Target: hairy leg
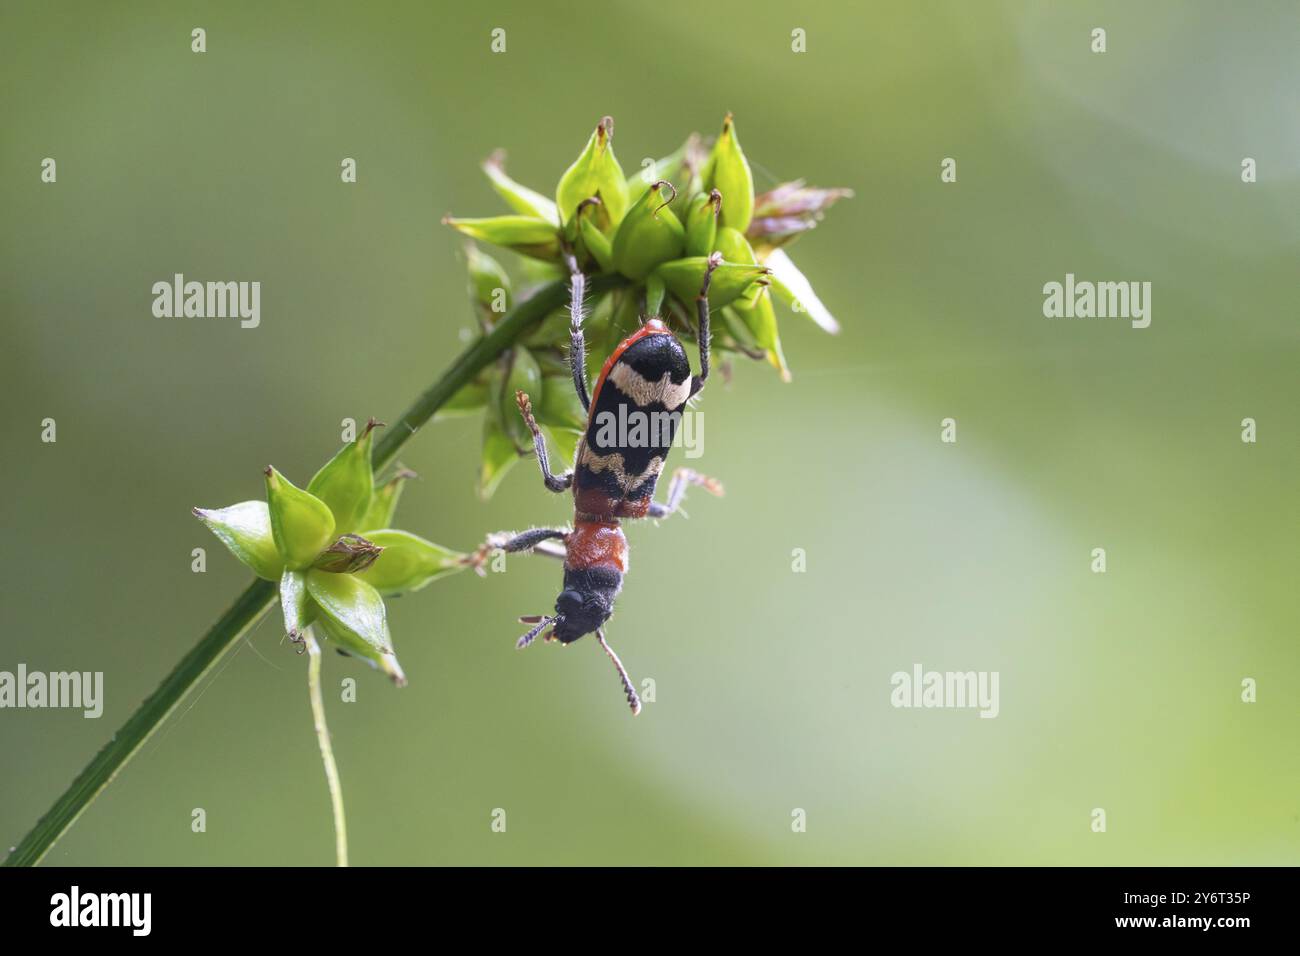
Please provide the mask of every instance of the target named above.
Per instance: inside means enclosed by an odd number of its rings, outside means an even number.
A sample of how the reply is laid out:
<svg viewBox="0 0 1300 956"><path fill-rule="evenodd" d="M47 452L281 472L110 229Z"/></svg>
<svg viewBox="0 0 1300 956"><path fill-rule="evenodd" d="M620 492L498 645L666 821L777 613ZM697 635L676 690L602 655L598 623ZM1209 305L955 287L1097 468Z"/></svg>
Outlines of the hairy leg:
<svg viewBox="0 0 1300 956"><path fill-rule="evenodd" d="M721 253L715 252L709 257L700 292L696 298L696 304L698 327L698 338L701 372L692 382L691 394L695 395L703 388L710 374L710 344L711 334L708 295L713 272L722 262Z"/></svg>
<svg viewBox="0 0 1300 956"><path fill-rule="evenodd" d="M721 497L724 493L723 485L718 481L688 468L679 468L674 472L665 502L651 502L647 516L653 518L664 518L676 512L684 498L687 487L693 485L700 487L712 494Z"/></svg>
<svg viewBox="0 0 1300 956"><path fill-rule="evenodd" d="M549 468L548 455L544 437L539 428L533 415L529 396L524 391L516 391L516 400L523 418L532 435L537 460L541 471L545 486L553 492L559 493L569 489L573 480L573 472L569 471L559 476L552 474Z"/></svg>
<svg viewBox="0 0 1300 956"><path fill-rule="evenodd" d="M571 372L575 388L584 410L590 410L590 400L587 387L585 365L585 342L582 326L586 279L578 266L574 256L570 253L566 258L570 273L570 333L571 337L570 360Z"/></svg>

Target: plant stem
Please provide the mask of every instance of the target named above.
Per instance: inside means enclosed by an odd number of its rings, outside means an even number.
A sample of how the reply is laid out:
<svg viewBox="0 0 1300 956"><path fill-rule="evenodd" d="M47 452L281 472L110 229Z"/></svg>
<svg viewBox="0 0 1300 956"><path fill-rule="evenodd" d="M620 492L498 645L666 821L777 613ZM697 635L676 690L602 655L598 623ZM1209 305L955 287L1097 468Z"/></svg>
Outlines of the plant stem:
<svg viewBox="0 0 1300 956"><path fill-rule="evenodd" d="M113 778L121 767L175 708L186 692L210 670L225 650L241 637L272 605L275 594L275 584L258 579L245 590L199 642L181 661L100 751L4 862L5 866L34 865Z"/></svg>
<svg viewBox="0 0 1300 956"><path fill-rule="evenodd" d="M314 727L317 737L331 799L336 840L336 866L348 867L348 853L346 827L341 783L327 725L321 687L321 652L312 630L309 626L303 635L309 657L308 680Z"/></svg>
<svg viewBox="0 0 1300 956"><path fill-rule="evenodd" d="M35 865L172 712L188 692L237 641L273 606L277 585L259 579L252 583L141 705L7 857L3 866ZM567 294L566 283L557 280L543 288L502 317L489 333L460 355L446 372L418 398L376 445L372 464L377 472L389 463L412 436L456 392L471 381L478 372L509 347L521 333L564 304ZM607 291L625 284L618 276L602 276L591 282L591 292Z"/></svg>

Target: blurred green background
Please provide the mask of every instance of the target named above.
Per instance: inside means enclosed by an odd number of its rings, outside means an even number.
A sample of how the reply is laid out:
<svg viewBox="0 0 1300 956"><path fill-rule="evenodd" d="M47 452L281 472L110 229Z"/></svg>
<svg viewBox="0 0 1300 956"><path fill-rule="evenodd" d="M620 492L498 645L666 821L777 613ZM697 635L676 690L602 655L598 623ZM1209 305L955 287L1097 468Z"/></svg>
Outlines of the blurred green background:
<svg viewBox="0 0 1300 956"><path fill-rule="evenodd" d="M690 497L690 519L631 527L632 569L609 635L636 679L655 678L658 700L631 721L608 663L591 642L514 653L515 615L546 609L559 589L559 568L544 558L512 560L507 575L458 576L391 605L392 631L411 685L400 692L354 661L326 658L328 703L356 863L1294 864L1300 861L1299 652L1296 639L1300 193L1299 9L1288 3L836 3L801 9L756 2L463 6L339 3L9 3L0 11L0 320L4 387L0 668L104 670L107 704L97 722L70 711L0 711L0 847L14 844L248 580L188 510L258 497L268 461L302 483L337 446L340 418L394 417L451 362L471 321L460 240L438 219L502 209L476 166L494 146L507 148L514 176L547 192L602 114L615 116L617 154L628 169L734 113L761 190L790 177L858 191L792 253L845 327L836 339L783 312L793 384L748 361L707 393L704 470L727 482L727 498ZM219 666L46 858L54 864L332 863L330 813L299 659L267 620ZM399 524L447 545L468 548L490 530L566 521L566 500L545 493L531 464L516 468L487 505L474 497L478 419L429 426L401 454L424 478L407 489ZM889 675L919 662L928 669L1000 671L1002 714L891 708ZM1082 279L1152 281L1153 324L1043 318L1041 287L1070 271ZM172 276L262 281L262 323L152 317L150 286ZM339 183L341 158L358 159L359 183ZM339 702L338 681L358 678L358 702ZM958 183L940 184L939 161L958 159ZM190 572L190 549L208 548L208 573ZM1258 703L1239 702L1242 678L1258 680ZM1108 30L1108 53L1089 52L1094 26ZM58 444L39 442L44 417L58 420ZM957 419L958 443L939 442L942 418ZM57 158L58 184L39 182L45 156ZM1240 182L1244 156L1258 160L1259 183ZM1109 572L1090 572L1092 548L1107 548ZM492 28L507 29L507 53L489 53ZM189 52L193 27L207 29L207 54ZM1258 420L1258 444L1239 440L1245 416ZM1106 808L1108 833L1090 832L1092 808ZM807 54L790 52L793 28L807 30ZM807 573L791 573L791 549L806 549ZM490 831L493 808L507 810L507 833ZM207 833L190 831L194 807L207 810ZM807 811L807 833L791 832L792 809Z"/></svg>

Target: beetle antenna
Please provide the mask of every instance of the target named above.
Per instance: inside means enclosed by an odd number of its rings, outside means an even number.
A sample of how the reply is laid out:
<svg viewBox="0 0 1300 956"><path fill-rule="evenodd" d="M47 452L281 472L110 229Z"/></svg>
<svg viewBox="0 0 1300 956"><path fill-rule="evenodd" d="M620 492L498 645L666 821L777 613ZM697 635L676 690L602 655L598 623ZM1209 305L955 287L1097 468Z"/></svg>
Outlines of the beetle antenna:
<svg viewBox="0 0 1300 956"><path fill-rule="evenodd" d="M617 655L606 641L602 630L596 630L596 636L601 646L615 666L619 674L630 707L634 716L640 713L642 706L641 702L625 669Z"/></svg>
<svg viewBox="0 0 1300 956"><path fill-rule="evenodd" d="M559 618L546 615L538 615L534 616L527 616L519 618L521 623L533 623L535 626L519 639L516 644L517 649L523 649L530 645L541 631L550 624L558 622Z"/></svg>

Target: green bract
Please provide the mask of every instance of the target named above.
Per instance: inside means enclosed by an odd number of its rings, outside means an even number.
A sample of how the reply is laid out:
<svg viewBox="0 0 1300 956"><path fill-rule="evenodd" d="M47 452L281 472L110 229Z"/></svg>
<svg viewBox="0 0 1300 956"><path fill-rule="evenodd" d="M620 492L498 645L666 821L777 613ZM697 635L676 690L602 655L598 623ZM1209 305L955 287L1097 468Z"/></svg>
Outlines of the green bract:
<svg viewBox="0 0 1300 956"><path fill-rule="evenodd" d="M369 539L382 550L377 562L357 575L385 596L419 590L436 579L461 570L466 566L466 555L445 548L405 531L386 529L371 532Z"/></svg>
<svg viewBox="0 0 1300 956"><path fill-rule="evenodd" d="M332 513L334 520L334 530L340 534L350 533L358 527L369 508L373 492L373 476L371 464L372 432L380 424L371 418L362 435L344 448L314 476L308 486L307 491L324 502Z"/></svg>
<svg viewBox="0 0 1300 956"><path fill-rule="evenodd" d="M372 431L377 424L372 418L364 432L319 470L306 490L300 489L274 468L266 469L267 502L249 501L218 510L193 509L193 513L245 564L260 577L278 582L285 633L299 645L306 628L315 625L344 651L377 667L400 685L406 681L394 651L381 594L418 590L437 578L474 566L473 557L449 550L391 526L402 487L415 474L400 466L376 489L371 461Z"/></svg>
<svg viewBox="0 0 1300 956"><path fill-rule="evenodd" d="M719 308L738 299L766 276L768 271L765 267L725 261L713 271L708 297L711 308ZM679 296L698 294L707 266L707 259L703 257L693 257L665 263L656 270L656 275L663 280L669 289Z"/></svg>
<svg viewBox="0 0 1300 956"><path fill-rule="evenodd" d="M556 205L552 200L516 182L505 173L504 167L505 155L504 151L499 150L482 163L483 169L497 191L515 211L528 216L545 220L555 226L559 226L559 217Z"/></svg>
<svg viewBox="0 0 1300 956"><path fill-rule="evenodd" d="M279 580L285 564L278 551L273 537L268 506L264 501L247 501L219 510L193 509L193 513L210 528L229 550L252 570L259 577L273 581Z"/></svg>
<svg viewBox="0 0 1300 956"><path fill-rule="evenodd" d="M493 189L502 197L511 213L491 218L447 218L443 221L474 239L518 252L522 279L512 285L498 263L477 252L470 252L471 300L483 335L499 320L501 296L512 302L526 298L537 284L568 278L571 262L588 278L616 274L624 280L609 291L586 294L583 305L589 379L593 382L607 354L648 315L659 315L682 340L696 338L696 298L708 257L717 251L724 261L711 280L712 348L720 364L733 355L764 359L789 380L778 324L777 304L833 333L839 326L783 249L799 235L816 226L828 208L851 191L810 187L798 179L756 194L752 170L729 114L711 145L692 134L671 154L632 170L621 169L614 155L612 119L603 118L556 183L555 200L508 177L501 150L482 164ZM526 352L541 370L540 381L530 373L534 363L511 352L452 397L440 416L486 408L479 492L487 498L516 461L533 450L511 401L515 386L527 391L548 440L558 449L556 468L569 466L586 418L571 414L572 383L568 374L569 320L567 304L521 335L516 353ZM488 308L488 295L497 294L497 309Z"/></svg>
<svg viewBox="0 0 1300 956"><path fill-rule="evenodd" d="M343 646L345 650L377 665L400 686L405 684L406 680L394 653L387 623L386 610L382 597L373 587L354 575L331 573L315 569L306 573L306 589L318 610L327 635Z"/></svg>
<svg viewBox="0 0 1300 956"><path fill-rule="evenodd" d="M362 523L365 529L377 529L390 527L405 481L418 476L415 472L398 465L395 473L385 484L375 490L371 503Z"/></svg>
<svg viewBox="0 0 1300 956"><path fill-rule="evenodd" d="M304 572L285 570L280 583L280 604L286 632L291 638L296 639L311 621L311 609L307 593Z"/></svg>
<svg viewBox="0 0 1300 956"><path fill-rule="evenodd" d="M509 215L490 218L468 219L444 218L443 222L471 237L508 248L519 253L543 259L553 259L558 257L560 247L557 230L546 220L517 215Z"/></svg>

